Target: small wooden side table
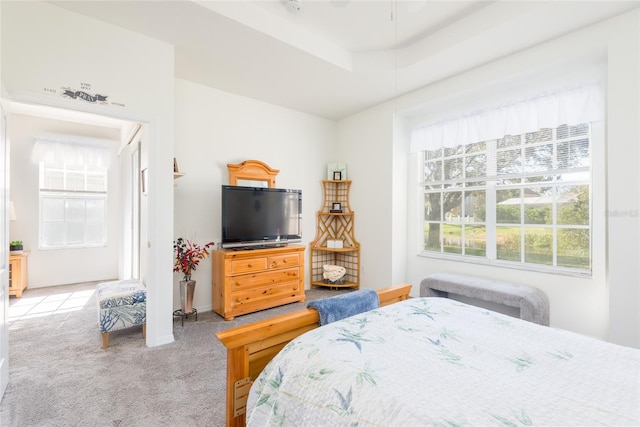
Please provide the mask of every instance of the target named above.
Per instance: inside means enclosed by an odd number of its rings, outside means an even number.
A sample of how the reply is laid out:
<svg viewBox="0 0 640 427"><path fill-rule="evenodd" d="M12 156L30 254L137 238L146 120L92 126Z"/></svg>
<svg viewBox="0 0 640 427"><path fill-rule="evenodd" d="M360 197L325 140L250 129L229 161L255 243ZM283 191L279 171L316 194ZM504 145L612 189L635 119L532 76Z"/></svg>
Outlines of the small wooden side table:
<svg viewBox="0 0 640 427"><path fill-rule="evenodd" d="M22 297L23 290L25 290L28 286L28 276L27 259L29 252L26 251L21 254L11 254L9 261L9 296L13 295L19 298Z"/></svg>

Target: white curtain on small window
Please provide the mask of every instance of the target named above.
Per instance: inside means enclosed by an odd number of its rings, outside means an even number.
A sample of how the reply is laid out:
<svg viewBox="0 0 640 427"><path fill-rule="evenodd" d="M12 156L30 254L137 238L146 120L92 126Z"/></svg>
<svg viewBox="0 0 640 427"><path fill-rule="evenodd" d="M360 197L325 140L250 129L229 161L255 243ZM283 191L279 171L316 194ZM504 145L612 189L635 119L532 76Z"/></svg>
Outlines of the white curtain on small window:
<svg viewBox="0 0 640 427"><path fill-rule="evenodd" d="M546 128L555 128L561 125L572 125L603 120L604 116L604 97L601 89L596 83L544 94L523 100L472 112L466 115L415 128L412 132L410 149L412 153L428 150L436 150L443 147L448 148L501 138L507 135L517 135Z"/></svg>
<svg viewBox="0 0 640 427"><path fill-rule="evenodd" d="M108 168L110 163L111 155L108 143L74 141L61 139L40 137L36 139L32 153L32 161L36 163L42 162L46 164L63 165L83 165L91 167L99 167Z"/></svg>

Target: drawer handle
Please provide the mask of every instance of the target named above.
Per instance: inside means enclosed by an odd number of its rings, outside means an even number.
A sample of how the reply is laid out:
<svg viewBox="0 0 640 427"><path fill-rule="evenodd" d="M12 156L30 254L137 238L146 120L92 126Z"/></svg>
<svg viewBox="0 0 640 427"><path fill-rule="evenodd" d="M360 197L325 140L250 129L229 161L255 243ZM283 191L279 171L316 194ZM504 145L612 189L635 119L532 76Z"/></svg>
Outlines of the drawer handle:
<svg viewBox="0 0 640 427"><path fill-rule="evenodd" d="M251 264L250 262L247 266L250 268L254 267L253 266L252 262Z"/></svg>
<svg viewBox="0 0 640 427"><path fill-rule="evenodd" d="M236 298L236 303L241 303L241 299L240 298Z"/></svg>

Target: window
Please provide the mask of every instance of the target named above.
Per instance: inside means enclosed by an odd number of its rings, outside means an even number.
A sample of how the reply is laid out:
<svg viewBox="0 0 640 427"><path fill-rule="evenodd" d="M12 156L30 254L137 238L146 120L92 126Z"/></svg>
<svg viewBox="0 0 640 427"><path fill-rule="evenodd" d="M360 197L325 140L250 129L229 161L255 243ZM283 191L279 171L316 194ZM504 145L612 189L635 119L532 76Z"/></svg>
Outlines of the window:
<svg viewBox="0 0 640 427"><path fill-rule="evenodd" d="M590 124L583 123L570 126L566 125L482 142L424 150L424 237L423 251L427 254L449 254L468 258L495 260L513 264L591 273L591 163Z"/></svg>
<svg viewBox="0 0 640 427"><path fill-rule="evenodd" d="M106 220L107 208L107 171L105 167L82 165L73 166L48 164L40 162L39 196L40 200L40 249L46 249L92 247L103 246L107 243L107 224Z"/></svg>

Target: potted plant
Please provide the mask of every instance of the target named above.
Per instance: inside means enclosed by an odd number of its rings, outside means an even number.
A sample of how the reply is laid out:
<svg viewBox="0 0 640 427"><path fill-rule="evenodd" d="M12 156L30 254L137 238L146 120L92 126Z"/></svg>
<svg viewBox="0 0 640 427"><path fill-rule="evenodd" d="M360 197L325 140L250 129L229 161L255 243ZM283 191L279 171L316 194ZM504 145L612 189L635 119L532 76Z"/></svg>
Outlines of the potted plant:
<svg viewBox="0 0 640 427"><path fill-rule="evenodd" d="M210 254L209 248L214 245L214 241L201 246L181 237L173 242L175 257L173 271L182 273L184 279L180 281L181 308L182 314L187 315L194 312L193 305L193 298L196 281L191 279L191 275L197 268L201 260L207 258Z"/></svg>
<svg viewBox="0 0 640 427"><path fill-rule="evenodd" d="M14 241L11 241L10 244L10 253L18 254L23 252L23 242L18 240Z"/></svg>

